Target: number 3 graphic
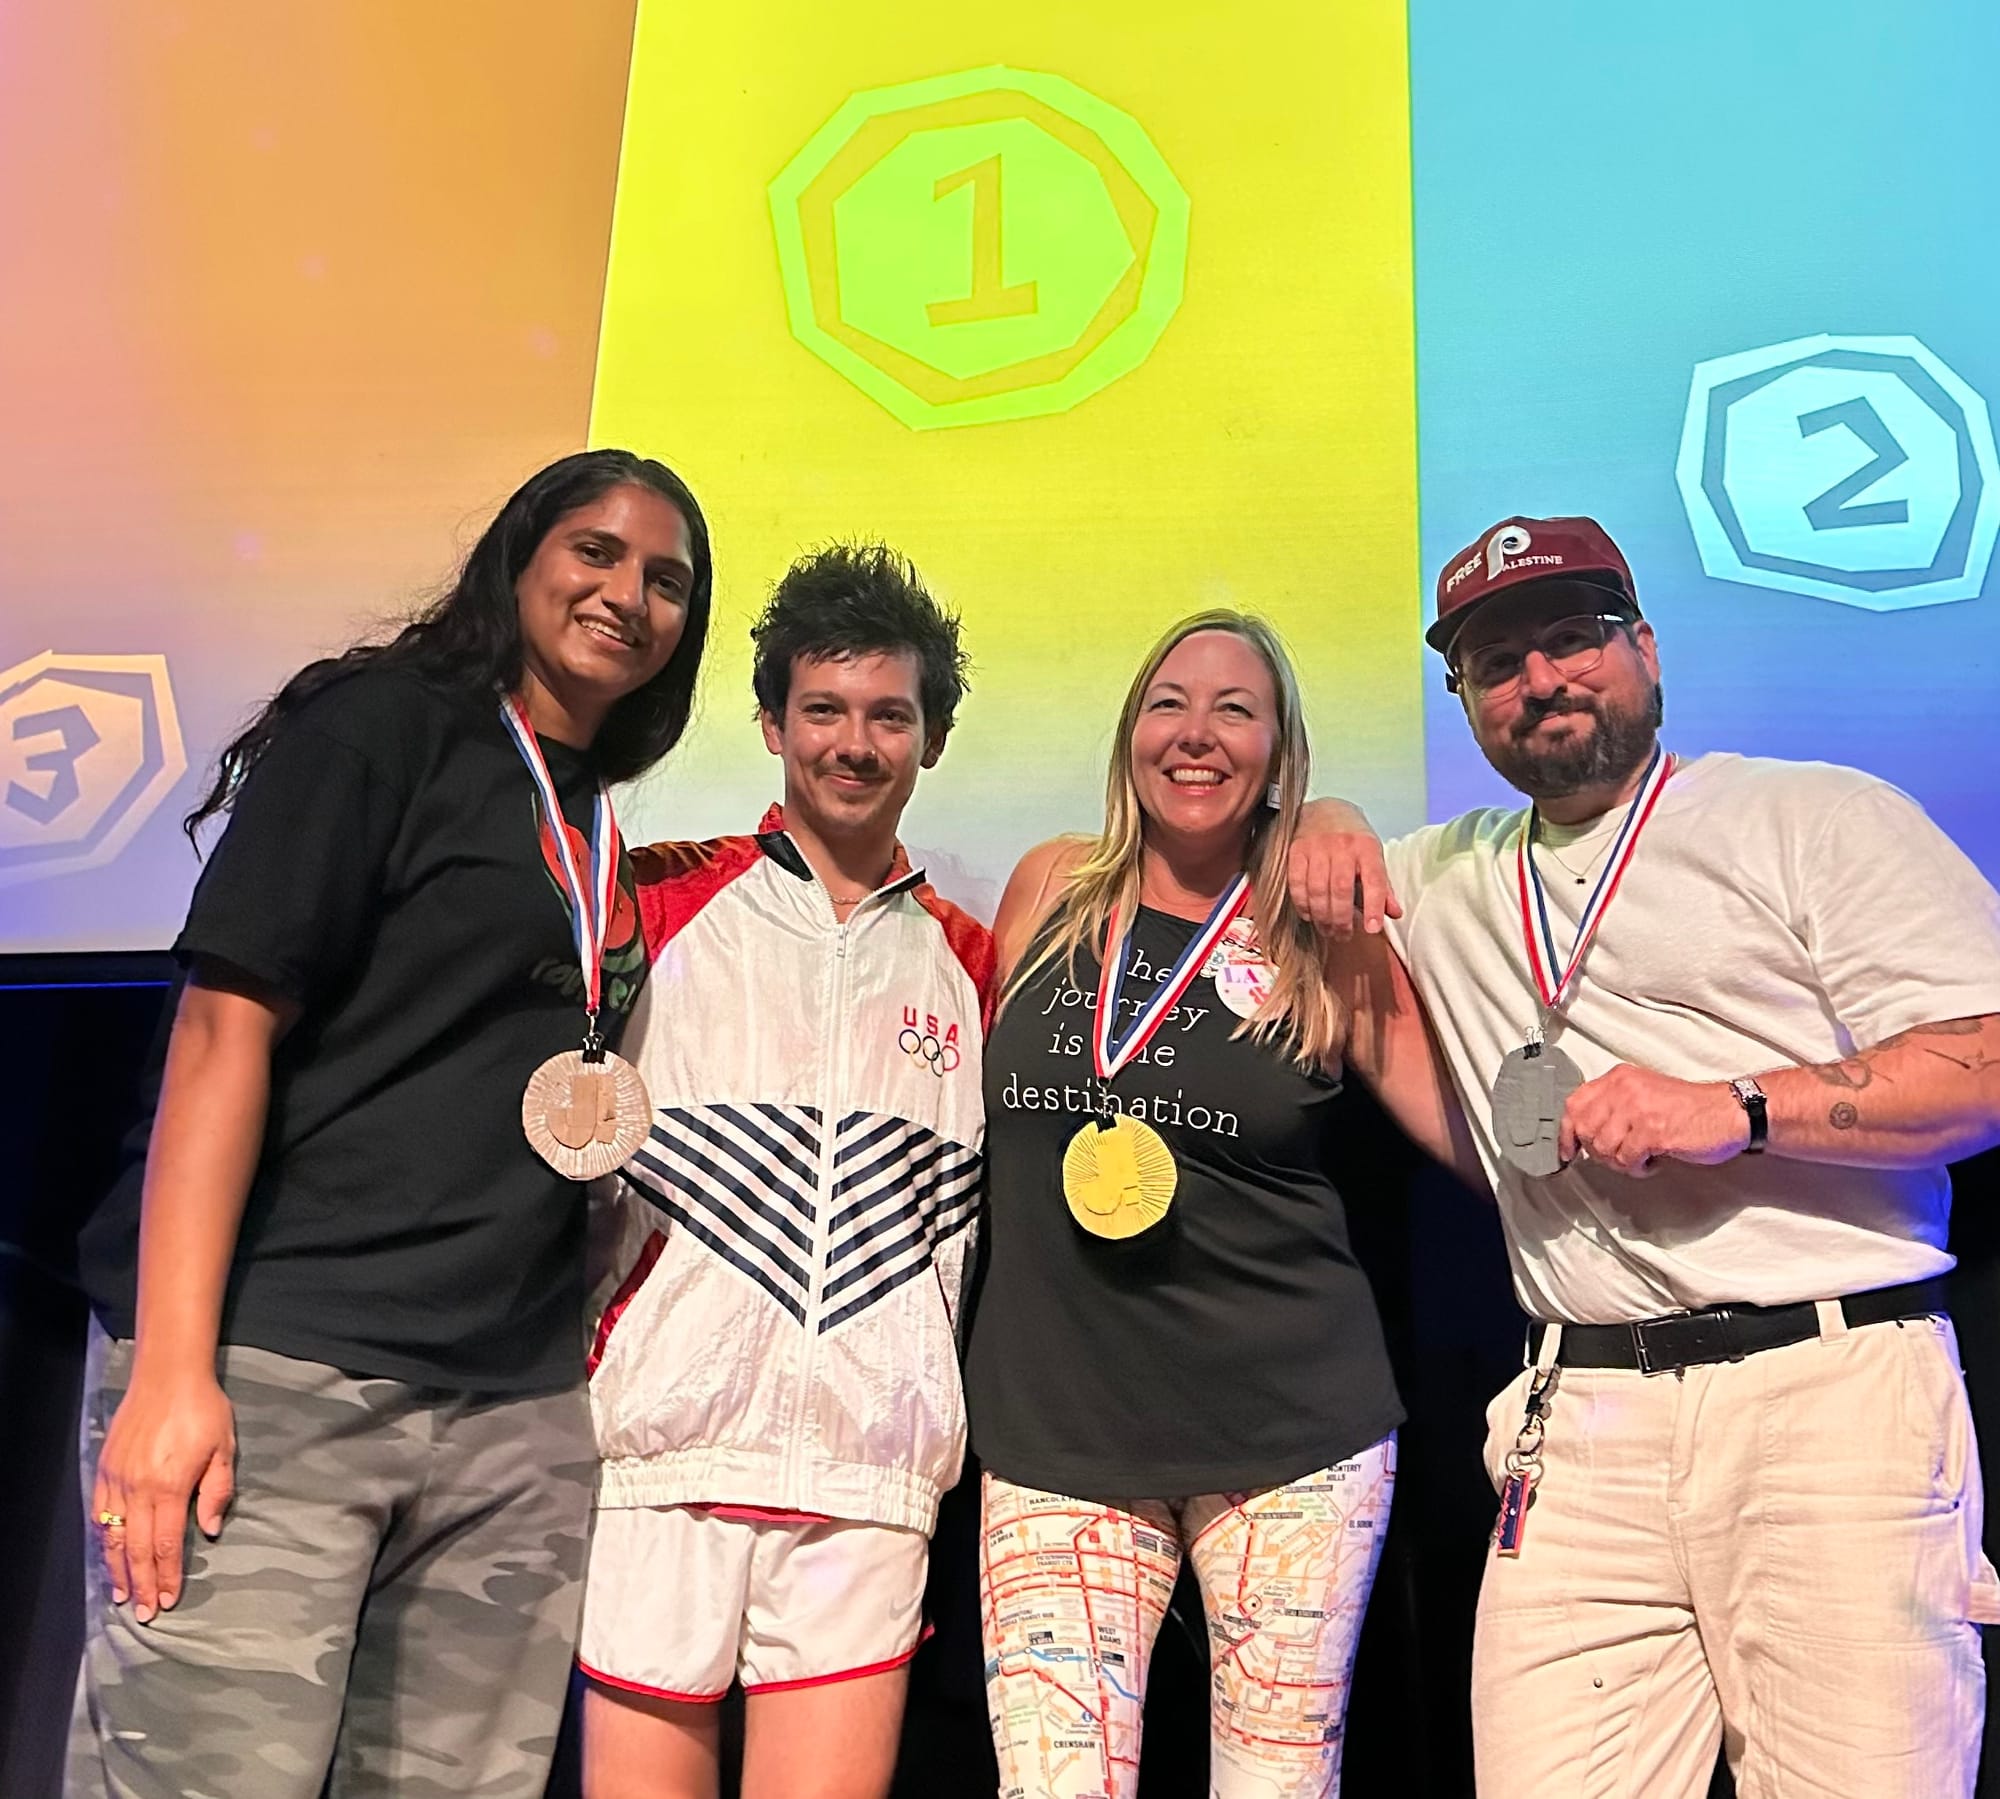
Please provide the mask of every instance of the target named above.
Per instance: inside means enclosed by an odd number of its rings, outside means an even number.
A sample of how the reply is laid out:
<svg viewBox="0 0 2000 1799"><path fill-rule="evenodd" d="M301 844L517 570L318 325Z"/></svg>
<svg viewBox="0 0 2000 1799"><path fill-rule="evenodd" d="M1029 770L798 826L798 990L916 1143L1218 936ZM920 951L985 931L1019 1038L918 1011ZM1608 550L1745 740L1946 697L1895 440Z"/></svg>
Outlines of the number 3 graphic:
<svg viewBox="0 0 2000 1799"><path fill-rule="evenodd" d="M25 715L15 720L11 734L17 743L52 734L61 737L60 747L35 751L23 759L27 770L50 777L46 791L38 792L18 782L9 782L5 796L7 806L43 826L52 823L78 801L81 790L75 764L102 740L79 705L72 705L53 710Z"/></svg>

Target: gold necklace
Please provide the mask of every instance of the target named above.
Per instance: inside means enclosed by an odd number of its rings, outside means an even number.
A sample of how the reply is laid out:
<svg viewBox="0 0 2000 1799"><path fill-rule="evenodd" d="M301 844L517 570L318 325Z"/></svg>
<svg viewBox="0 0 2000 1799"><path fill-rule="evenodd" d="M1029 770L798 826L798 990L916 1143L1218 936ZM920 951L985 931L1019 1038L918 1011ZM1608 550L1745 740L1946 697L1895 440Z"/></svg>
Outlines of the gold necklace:
<svg viewBox="0 0 2000 1799"><path fill-rule="evenodd" d="M1580 872L1561 855L1547 839L1541 839L1540 846L1566 873L1570 874L1577 885L1586 885L1589 874L1611 845L1608 841L1595 852Z"/></svg>

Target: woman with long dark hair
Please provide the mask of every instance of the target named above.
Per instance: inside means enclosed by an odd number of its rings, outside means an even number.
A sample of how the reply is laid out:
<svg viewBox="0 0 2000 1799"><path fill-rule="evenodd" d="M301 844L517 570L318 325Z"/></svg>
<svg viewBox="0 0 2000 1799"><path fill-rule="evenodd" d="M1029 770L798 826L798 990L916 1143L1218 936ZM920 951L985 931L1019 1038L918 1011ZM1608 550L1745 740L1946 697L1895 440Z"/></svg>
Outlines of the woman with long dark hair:
<svg viewBox="0 0 2000 1799"><path fill-rule="evenodd" d="M686 485L659 463L604 449L555 462L509 498L445 595L393 637L300 670L229 747L188 828L229 813L175 949L184 967L146 1151L85 1231L82 1265L98 1320L85 1422L85 1487L97 1546L69 1774L71 1794L276 1799L541 1794L566 1688L595 1465L582 1373L583 1175L617 1157L645 1097L609 1047L647 967L607 786L655 764L687 727L708 623L712 575L705 519Z"/></svg>

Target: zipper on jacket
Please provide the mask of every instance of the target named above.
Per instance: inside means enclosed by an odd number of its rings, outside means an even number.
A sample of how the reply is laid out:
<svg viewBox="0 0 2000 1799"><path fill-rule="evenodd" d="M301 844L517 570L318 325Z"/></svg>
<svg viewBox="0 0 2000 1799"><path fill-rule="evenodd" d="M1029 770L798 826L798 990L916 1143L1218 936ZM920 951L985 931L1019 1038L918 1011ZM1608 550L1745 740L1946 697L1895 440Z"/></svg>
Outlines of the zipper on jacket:
<svg viewBox="0 0 2000 1799"><path fill-rule="evenodd" d="M845 969L851 920L836 924L831 962L826 975L825 1035L817 1093L823 1107L818 1188L808 1297L795 1405L786 1441L788 1490L795 1490L805 1459L805 1414L813 1399L821 1314L831 1238L837 1128L845 1114L844 1055L848 1033L844 1024Z"/></svg>

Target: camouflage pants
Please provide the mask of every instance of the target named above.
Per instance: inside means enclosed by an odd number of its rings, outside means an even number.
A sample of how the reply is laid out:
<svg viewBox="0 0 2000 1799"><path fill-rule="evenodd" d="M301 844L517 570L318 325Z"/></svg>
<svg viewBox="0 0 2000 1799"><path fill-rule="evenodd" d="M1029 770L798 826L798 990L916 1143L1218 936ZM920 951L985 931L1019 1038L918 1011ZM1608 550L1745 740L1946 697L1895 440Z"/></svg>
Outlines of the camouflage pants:
<svg viewBox="0 0 2000 1799"><path fill-rule="evenodd" d="M586 1399L580 1389L549 1396L492 1398L349 1377L332 1368L251 1348L225 1346L220 1369L238 1428L237 1494L216 1542L189 1526L187 1572L179 1604L144 1627L111 1602L101 1563L91 1556L85 1650L72 1727L66 1793L76 1799L540 1799L562 1712L579 1605L596 1463ZM131 1345L96 1337L81 1445L86 1505L105 1429L129 1378Z"/></svg>

